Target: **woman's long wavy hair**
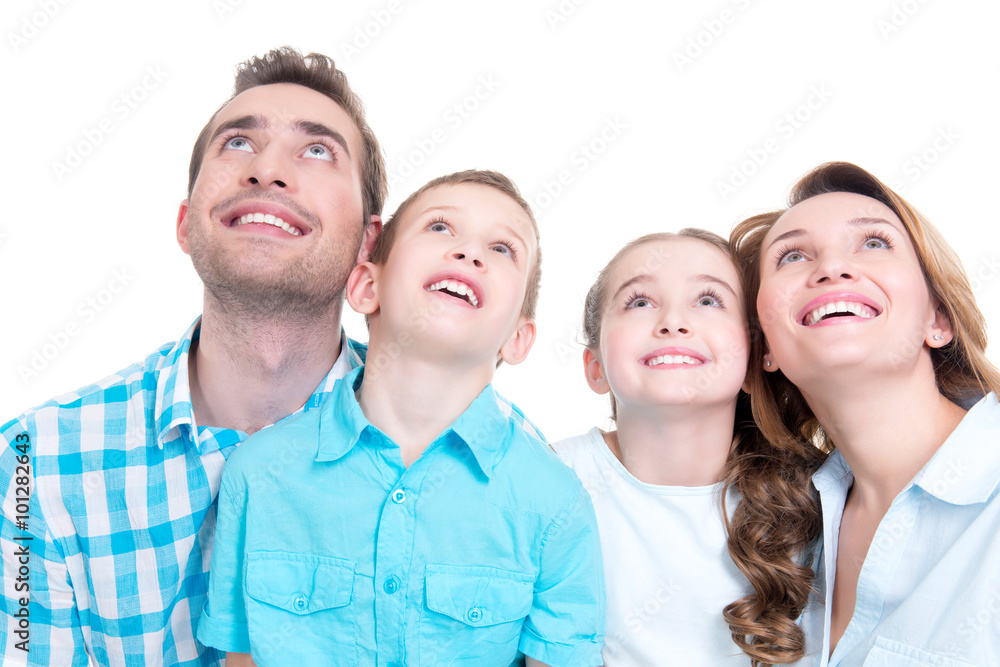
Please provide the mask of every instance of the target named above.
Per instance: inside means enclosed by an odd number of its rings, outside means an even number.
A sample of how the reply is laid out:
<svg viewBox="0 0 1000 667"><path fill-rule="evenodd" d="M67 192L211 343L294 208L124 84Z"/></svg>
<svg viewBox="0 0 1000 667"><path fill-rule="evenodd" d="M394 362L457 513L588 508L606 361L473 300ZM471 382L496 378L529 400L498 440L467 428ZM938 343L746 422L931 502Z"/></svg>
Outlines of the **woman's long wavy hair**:
<svg viewBox="0 0 1000 667"><path fill-rule="evenodd" d="M935 227L901 197L864 169L847 162L830 162L813 169L793 186L789 199L789 208L811 197L831 192L847 192L870 197L889 207L903 223L911 238L931 296L951 322L954 338L947 346L930 350L940 393L957 404L967 408L989 392L1000 392L1000 372L985 356L987 339L985 321L974 300L972 290L958 258ZM729 244L740 272L748 313L751 345L747 380L750 391L753 416L769 454L780 460L787 455L786 466L796 459L801 460L801 472L810 474L834 446L797 388L779 371L767 373L762 369L767 348L756 304L759 289L762 246L767 233L787 209L752 216L735 226ZM742 516L738 507L730 528L730 549L736 562L752 581L758 577L752 573L756 568L767 572L775 567L766 552L754 543L771 529L767 522L774 520L773 526L781 526L784 519L774 519L783 504L795 507L795 516L819 517L818 509L801 514L797 504L772 495L772 514L765 518ZM745 632L744 639L752 646L760 642L750 618L768 618L766 598L750 596L726 609L731 627ZM748 488L769 475L758 471L748 476L732 467L726 481L746 495ZM794 475L791 486L797 494L807 494ZM774 466L775 475L790 474L788 467ZM820 526L810 518L807 532L818 531ZM746 555L737 556L733 545L750 550ZM797 588L792 596L796 599L806 590ZM744 643L746 653L754 655ZM755 584L755 595L761 594Z"/></svg>
<svg viewBox="0 0 1000 667"><path fill-rule="evenodd" d="M725 499L729 488L739 491L740 499L730 519L725 519L730 557L750 582L754 592L726 606L724 615L736 643L752 660L754 666L794 662L804 654L805 644L802 630L795 622L808 602L813 574L806 561L821 527L818 503L810 489L810 477L826 456L814 447L774 448L764 437L754 422L749 396L741 391L737 399L732 448L723 474L722 517L728 517ZM706 242L731 256L729 244L715 233L689 227L677 233L660 233L643 236L624 246L601 272L587 296L583 321L584 345L595 351L600 343L602 317L607 304L611 276L626 254L643 245L680 238L693 238ZM612 417L617 418L615 399L611 395Z"/></svg>

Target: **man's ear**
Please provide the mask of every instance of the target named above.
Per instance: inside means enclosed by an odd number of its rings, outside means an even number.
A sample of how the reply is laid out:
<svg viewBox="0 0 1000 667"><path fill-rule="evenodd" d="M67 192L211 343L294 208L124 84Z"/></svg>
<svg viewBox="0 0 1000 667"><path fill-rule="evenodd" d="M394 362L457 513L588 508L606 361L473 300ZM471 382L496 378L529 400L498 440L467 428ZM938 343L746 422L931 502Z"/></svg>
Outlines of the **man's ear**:
<svg viewBox="0 0 1000 667"><path fill-rule="evenodd" d="M521 315L518 320L518 324L511 337L500 349L500 355L503 361L511 365L516 365L525 360L534 342L536 334L536 326L533 320Z"/></svg>
<svg viewBox="0 0 1000 667"><path fill-rule="evenodd" d="M585 348L583 354L583 358L585 374L588 384L593 391L599 394L609 393L610 387L604 374L602 365L596 354L590 348Z"/></svg>
<svg viewBox="0 0 1000 667"><path fill-rule="evenodd" d="M187 241L188 235L188 223L189 199L183 199L179 207L176 224L176 237L179 245L183 252L190 254Z"/></svg>
<svg viewBox="0 0 1000 667"><path fill-rule="evenodd" d="M356 261L358 264L368 261L373 253L376 241L382 230L382 220L380 216L372 214L363 231L363 237Z"/></svg>
<svg viewBox="0 0 1000 667"><path fill-rule="evenodd" d="M378 311L379 307L377 292L377 282L379 267L366 261L355 266L349 275L346 288L346 298L352 309L361 314L370 315Z"/></svg>

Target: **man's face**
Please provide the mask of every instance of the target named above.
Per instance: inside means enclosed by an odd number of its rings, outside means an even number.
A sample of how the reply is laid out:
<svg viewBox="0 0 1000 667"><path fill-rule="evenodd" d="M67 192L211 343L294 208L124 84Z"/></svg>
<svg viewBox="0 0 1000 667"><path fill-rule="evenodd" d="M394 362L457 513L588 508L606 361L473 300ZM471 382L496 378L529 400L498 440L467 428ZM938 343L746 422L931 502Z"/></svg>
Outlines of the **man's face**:
<svg viewBox="0 0 1000 667"><path fill-rule="evenodd" d="M363 219L361 176L364 148L355 124L339 105L320 93L296 84L273 84L249 89L236 97L216 116L199 174L190 198L181 203L176 232L182 249L188 253L206 288L221 304L268 317L306 316L341 306L344 286L364 241L367 251L379 227L370 224L367 235Z"/></svg>

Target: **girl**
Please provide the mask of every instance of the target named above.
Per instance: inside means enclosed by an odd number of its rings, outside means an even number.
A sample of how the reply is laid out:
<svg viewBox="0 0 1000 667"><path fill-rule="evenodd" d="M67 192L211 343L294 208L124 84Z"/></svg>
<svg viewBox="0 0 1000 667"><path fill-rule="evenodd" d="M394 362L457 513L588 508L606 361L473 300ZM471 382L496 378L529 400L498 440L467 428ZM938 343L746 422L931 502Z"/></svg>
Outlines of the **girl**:
<svg viewBox="0 0 1000 667"><path fill-rule="evenodd" d="M848 163L829 163L814 170L793 187L789 209L746 219L732 233L751 311L752 344L748 378L755 415L766 438L789 448L810 441L835 452L813 478L822 501L824 543L818 582L825 590L824 640L819 665L1000 665L1000 406L997 402L1000 373L985 357L985 325L957 257L933 226L899 196L865 170Z"/></svg>
<svg viewBox="0 0 1000 667"><path fill-rule="evenodd" d="M556 452L575 470L590 493L598 516L608 596L606 641L603 656L607 666L681 664L701 665L790 663L804 656L804 632L794 623L809 599L812 570L799 564L820 530L818 508L807 481L824 457L817 448L798 445L782 450L771 449L754 426L742 386L746 373L749 344L741 287L725 241L711 232L685 228L682 232L647 235L626 245L603 270L587 296L584 318L586 380L594 391L610 394L616 430L604 433L597 429L553 445Z"/></svg>

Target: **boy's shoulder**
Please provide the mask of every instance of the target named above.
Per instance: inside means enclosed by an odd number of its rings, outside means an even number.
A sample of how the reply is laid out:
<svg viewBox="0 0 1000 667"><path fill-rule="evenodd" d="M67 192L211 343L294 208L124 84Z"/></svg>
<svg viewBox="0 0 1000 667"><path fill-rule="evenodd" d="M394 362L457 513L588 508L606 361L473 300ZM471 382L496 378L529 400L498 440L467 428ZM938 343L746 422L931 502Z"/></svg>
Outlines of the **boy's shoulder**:
<svg viewBox="0 0 1000 667"><path fill-rule="evenodd" d="M498 393L494 392L498 410L507 417L510 425L510 435L498 467L500 473L516 477L519 484L524 487L529 494L542 494L575 492L580 486L580 482L572 470L565 465L549 446L543 435L516 405Z"/></svg>

